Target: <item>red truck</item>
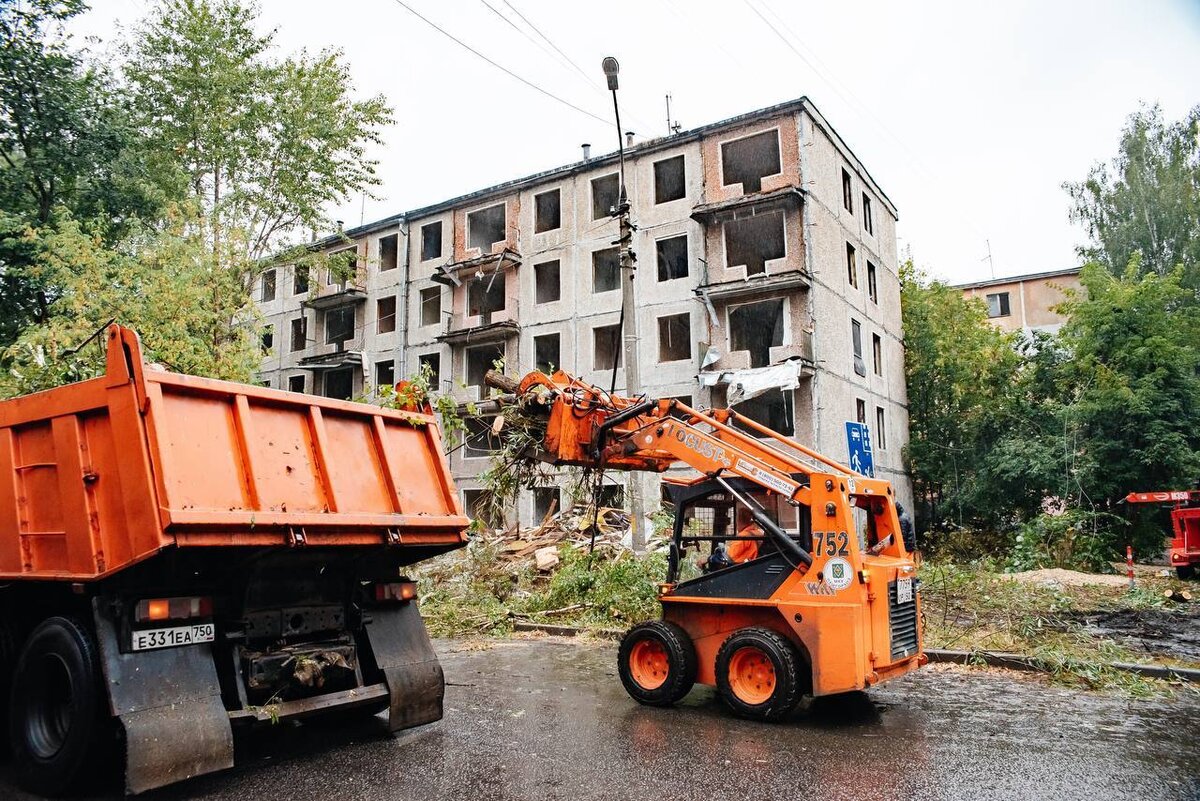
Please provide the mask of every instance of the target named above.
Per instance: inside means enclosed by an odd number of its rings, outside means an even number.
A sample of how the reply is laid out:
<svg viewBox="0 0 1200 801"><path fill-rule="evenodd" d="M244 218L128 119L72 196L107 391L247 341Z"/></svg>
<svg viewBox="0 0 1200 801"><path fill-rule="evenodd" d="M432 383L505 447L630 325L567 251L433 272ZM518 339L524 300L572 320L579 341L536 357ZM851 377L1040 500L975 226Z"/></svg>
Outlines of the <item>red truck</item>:
<svg viewBox="0 0 1200 801"><path fill-rule="evenodd" d="M144 363L136 334L118 326L108 328L105 376L0 403L0 679L16 776L24 788L54 796L92 782L99 767L123 756L127 792L136 793L232 766L234 728L330 714L373 715L385 710L391 731L439 720L442 714L443 674L416 606L415 585L404 576L406 566L465 545L468 526L443 453L438 423L428 410L399 411L172 373Z"/></svg>
<svg viewBox="0 0 1200 801"><path fill-rule="evenodd" d="M1172 508L1171 515L1173 534L1169 556L1170 562L1180 579L1192 579L1200 562L1200 490L1180 490L1178 491L1132 492L1124 500L1129 503L1152 503L1168 505Z"/></svg>

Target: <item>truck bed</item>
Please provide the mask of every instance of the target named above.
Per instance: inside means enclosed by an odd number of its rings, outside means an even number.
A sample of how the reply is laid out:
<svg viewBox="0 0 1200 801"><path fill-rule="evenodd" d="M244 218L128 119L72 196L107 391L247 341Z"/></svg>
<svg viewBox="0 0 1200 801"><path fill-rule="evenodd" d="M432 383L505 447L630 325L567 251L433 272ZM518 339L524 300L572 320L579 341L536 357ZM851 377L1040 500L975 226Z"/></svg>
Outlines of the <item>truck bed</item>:
<svg viewBox="0 0 1200 801"><path fill-rule="evenodd" d="M0 403L0 579L54 579L85 581L99 579L167 549L240 546L420 546L421 553L463 545L468 523L453 485L435 416L177 374L144 363L136 335L115 325L108 332L105 376Z"/></svg>

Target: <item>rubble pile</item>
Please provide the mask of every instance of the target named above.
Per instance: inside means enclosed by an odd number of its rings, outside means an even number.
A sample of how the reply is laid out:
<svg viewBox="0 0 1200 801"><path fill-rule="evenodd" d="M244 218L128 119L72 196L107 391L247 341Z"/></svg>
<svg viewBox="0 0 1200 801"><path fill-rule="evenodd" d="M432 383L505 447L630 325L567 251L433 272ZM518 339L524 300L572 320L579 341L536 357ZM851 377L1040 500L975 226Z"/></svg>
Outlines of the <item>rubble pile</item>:
<svg viewBox="0 0 1200 801"><path fill-rule="evenodd" d="M611 507L596 507L590 504L578 504L557 513L551 510L539 526L523 530L515 526L502 530L485 531L480 537L483 542L495 548L503 561L522 561L532 558L539 571L548 572L559 563L558 547L566 542L580 549L591 546L593 527L595 530L595 546L597 550L617 550L628 547L631 540L630 515L622 509Z"/></svg>

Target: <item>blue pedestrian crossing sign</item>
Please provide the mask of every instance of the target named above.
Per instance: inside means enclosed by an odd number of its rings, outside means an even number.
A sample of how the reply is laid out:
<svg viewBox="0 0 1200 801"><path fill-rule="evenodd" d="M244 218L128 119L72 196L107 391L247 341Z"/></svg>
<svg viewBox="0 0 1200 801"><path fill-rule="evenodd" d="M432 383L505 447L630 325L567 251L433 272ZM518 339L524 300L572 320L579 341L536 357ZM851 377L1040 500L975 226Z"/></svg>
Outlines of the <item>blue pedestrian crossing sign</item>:
<svg viewBox="0 0 1200 801"><path fill-rule="evenodd" d="M856 472L871 478L875 478L870 431L868 425L864 423L846 421L846 429L849 455L848 466Z"/></svg>

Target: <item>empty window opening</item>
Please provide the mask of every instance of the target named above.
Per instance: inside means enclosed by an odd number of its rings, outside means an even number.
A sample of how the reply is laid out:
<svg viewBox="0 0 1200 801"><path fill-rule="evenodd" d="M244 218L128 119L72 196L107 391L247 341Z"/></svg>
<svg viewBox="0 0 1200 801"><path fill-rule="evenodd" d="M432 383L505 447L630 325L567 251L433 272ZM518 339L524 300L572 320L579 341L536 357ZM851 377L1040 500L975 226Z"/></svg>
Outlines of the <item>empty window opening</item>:
<svg viewBox="0 0 1200 801"><path fill-rule="evenodd" d="M494 510L487 504L485 495L483 490L463 490L463 496L464 508L468 516L479 521L487 528L497 528L502 522L495 519Z"/></svg>
<svg viewBox="0 0 1200 801"><path fill-rule="evenodd" d="M496 369L496 364L505 361L505 349L503 344L490 344L469 347L465 349L464 359L465 365L464 383L469 387L486 388L484 377L489 370Z"/></svg>
<svg viewBox="0 0 1200 801"><path fill-rule="evenodd" d="M844 168L842 170L842 182L843 204L844 208L852 214L853 212L852 186L850 173Z"/></svg>
<svg viewBox="0 0 1200 801"><path fill-rule="evenodd" d="M879 376L883 376L882 359L882 340L880 335L876 334L872 334L873 369L875 374Z"/></svg>
<svg viewBox="0 0 1200 801"><path fill-rule="evenodd" d="M467 302L467 315L472 317L477 316L481 318L481 324L489 324L493 313L506 309L506 272L498 271L487 275L477 276L472 279L468 285Z"/></svg>
<svg viewBox="0 0 1200 801"><path fill-rule="evenodd" d="M786 255L784 218L782 212L774 212L725 223L724 230L727 267L745 266L747 276L765 273L767 261L781 259Z"/></svg>
<svg viewBox="0 0 1200 801"><path fill-rule="evenodd" d="M261 334L261 345L262 353L265 355L269 353L273 347L274 329L273 325L265 325Z"/></svg>
<svg viewBox="0 0 1200 801"><path fill-rule="evenodd" d="M600 491L598 502L600 507L619 508L624 508L624 486L617 484L603 484Z"/></svg>
<svg viewBox="0 0 1200 801"><path fill-rule="evenodd" d="M1010 315L1010 304L1008 292L987 294L986 299L988 310L988 314L989 318L1006 317Z"/></svg>
<svg viewBox="0 0 1200 801"><path fill-rule="evenodd" d="M421 326L439 325L442 317L442 292L440 287L432 287L420 290L421 318Z"/></svg>
<svg viewBox="0 0 1200 801"><path fill-rule="evenodd" d="M307 320L304 316L292 319L291 322L290 350L293 352L302 350L307 347Z"/></svg>
<svg viewBox="0 0 1200 801"><path fill-rule="evenodd" d="M467 214L468 240L468 249L477 248L484 254L491 253L493 244L506 241L507 237L506 224L506 205L502 203Z"/></svg>
<svg viewBox="0 0 1200 801"><path fill-rule="evenodd" d="M440 362L440 353L434 352L418 355L418 372L424 374L428 369L429 383L430 387L434 389L440 388L441 377Z"/></svg>
<svg viewBox="0 0 1200 801"><path fill-rule="evenodd" d="M546 517L554 512L560 511L560 491L558 487L534 487L533 492L534 513L532 523L536 525L541 523Z"/></svg>
<svg viewBox="0 0 1200 801"><path fill-rule="evenodd" d="M323 395L329 398L345 400L350 400L353 394L353 369L346 369L332 370L325 372L323 380Z"/></svg>
<svg viewBox="0 0 1200 801"><path fill-rule="evenodd" d="M310 269L308 265L298 265L294 267L293 278L293 294L301 294L308 293L310 285L309 282Z"/></svg>
<svg viewBox="0 0 1200 801"><path fill-rule="evenodd" d="M763 178L781 173L779 139L777 128L762 133L722 144L721 149L723 185L741 184L744 193L752 193L761 191Z"/></svg>
<svg viewBox="0 0 1200 801"><path fill-rule="evenodd" d="M684 157L681 155L654 163L655 203L659 204L684 198L686 194Z"/></svg>
<svg viewBox="0 0 1200 801"><path fill-rule="evenodd" d="M880 449L886 449L887 445L885 421L885 412L883 407L876 407L876 428L873 439L873 447Z"/></svg>
<svg viewBox="0 0 1200 801"><path fill-rule="evenodd" d="M464 421L466 429L464 440L464 456L471 458L485 457L501 449L503 445L499 437L493 431L495 416L469 418Z"/></svg>
<svg viewBox="0 0 1200 801"><path fill-rule="evenodd" d="M732 407L740 414L786 436L794 435L793 392L773 388L762 394L737 404Z"/></svg>
<svg viewBox="0 0 1200 801"><path fill-rule="evenodd" d="M558 333L534 336L535 369L548 374L562 367L561 356L561 337Z"/></svg>
<svg viewBox="0 0 1200 801"><path fill-rule="evenodd" d="M379 298L376 304L377 320L377 330L379 334L384 334L396 331L396 312L397 302L395 296Z"/></svg>
<svg viewBox="0 0 1200 801"><path fill-rule="evenodd" d="M396 383L395 378L395 365L394 360L386 360L375 363L375 383L376 387L392 386Z"/></svg>
<svg viewBox="0 0 1200 801"><path fill-rule="evenodd" d="M877 304L878 300L877 270L874 264L869 261L867 261L868 293L871 301Z"/></svg>
<svg viewBox="0 0 1200 801"><path fill-rule="evenodd" d="M288 377L288 391L302 393L306 391L306 376L302 375L293 375Z"/></svg>
<svg viewBox="0 0 1200 801"><path fill-rule="evenodd" d="M866 402L862 399L856 399L856 419L858 423L866 424Z"/></svg>
<svg viewBox="0 0 1200 801"><path fill-rule="evenodd" d="M658 272L658 281L664 281L688 277L688 239L686 235L682 235L665 239L658 240L656 244Z"/></svg>
<svg viewBox="0 0 1200 801"><path fill-rule="evenodd" d="M270 302L276 299L276 271L272 269L264 272L261 279L261 302Z"/></svg>
<svg viewBox="0 0 1200 801"><path fill-rule="evenodd" d="M380 271L387 271L395 269L398 264L398 236L395 234L383 237L379 241L379 267Z"/></svg>
<svg viewBox="0 0 1200 801"><path fill-rule="evenodd" d="M326 344L341 344L353 337L355 326L355 310L353 306L343 306L325 311L325 322Z"/></svg>
<svg viewBox="0 0 1200 801"><path fill-rule="evenodd" d="M539 233L554 230L561 227L561 191L557 189L535 195L535 233Z"/></svg>
<svg viewBox="0 0 1200 801"><path fill-rule="evenodd" d="M593 328L593 369L600 370L610 370L620 366L621 362L622 338L619 324L615 324Z"/></svg>
<svg viewBox="0 0 1200 801"><path fill-rule="evenodd" d="M856 374L866 377L866 370L863 355L862 327L860 322L856 320L851 320L852 332L853 356L853 367Z"/></svg>
<svg viewBox="0 0 1200 801"><path fill-rule="evenodd" d="M614 291L620 288L620 256L618 247L593 252L593 292L598 293Z"/></svg>
<svg viewBox="0 0 1200 801"><path fill-rule="evenodd" d="M554 302L561 299L560 260L554 260L534 265L535 279L535 299L538 304Z"/></svg>
<svg viewBox="0 0 1200 801"><path fill-rule="evenodd" d="M658 318L659 353L659 362L680 361L690 359L692 354L691 345L691 326L689 313L683 313Z"/></svg>
<svg viewBox="0 0 1200 801"><path fill-rule="evenodd" d="M871 200L865 192L861 194L862 207L863 225L868 234L873 234L873 218Z"/></svg>
<svg viewBox="0 0 1200 801"><path fill-rule="evenodd" d="M592 195L592 219L597 220L612 216L615 212L619 203L619 175L616 173L595 179L591 181Z"/></svg>
<svg viewBox="0 0 1200 801"><path fill-rule="evenodd" d="M858 289L858 277L856 257L856 250L852 244L847 243L846 248L846 257L848 282L852 288Z"/></svg>
<svg viewBox="0 0 1200 801"><path fill-rule="evenodd" d="M341 250L331 255L331 266L327 269L326 282L329 286L344 291L353 279L357 277L358 261L358 248L354 247Z"/></svg>
<svg viewBox="0 0 1200 801"><path fill-rule="evenodd" d="M768 366L771 362L770 348L782 346L784 341L784 302L781 298L731 307L729 314L730 351L748 351L750 356L750 367L755 368Z"/></svg>
<svg viewBox="0 0 1200 801"><path fill-rule="evenodd" d="M421 260L425 261L442 257L442 221L437 221L421 226Z"/></svg>

